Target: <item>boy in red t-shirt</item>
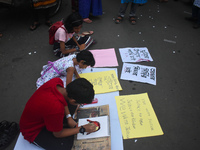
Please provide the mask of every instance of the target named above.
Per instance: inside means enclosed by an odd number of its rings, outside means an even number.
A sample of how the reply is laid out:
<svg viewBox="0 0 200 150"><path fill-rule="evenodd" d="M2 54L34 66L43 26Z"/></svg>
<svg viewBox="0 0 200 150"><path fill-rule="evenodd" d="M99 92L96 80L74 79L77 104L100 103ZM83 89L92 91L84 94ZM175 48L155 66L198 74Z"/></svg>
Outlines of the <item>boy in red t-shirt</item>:
<svg viewBox="0 0 200 150"><path fill-rule="evenodd" d="M96 125L92 124L87 124L81 127L77 127L77 123L73 120L71 116L74 112L69 110L73 105L75 106L79 104L87 103L91 103L94 97L94 93L93 86L90 82L83 78L77 79L67 85L66 90L63 86L63 81L59 78L54 78L47 82L38 89L31 97L27 103L21 117L20 122L20 130L25 139L32 143L45 149L52 150L56 150L56 149L60 150L64 149L65 150L71 150L73 143L73 135L74 135L80 132L81 133L87 132L91 133L96 131ZM66 117L68 128L63 128L63 119Z"/></svg>

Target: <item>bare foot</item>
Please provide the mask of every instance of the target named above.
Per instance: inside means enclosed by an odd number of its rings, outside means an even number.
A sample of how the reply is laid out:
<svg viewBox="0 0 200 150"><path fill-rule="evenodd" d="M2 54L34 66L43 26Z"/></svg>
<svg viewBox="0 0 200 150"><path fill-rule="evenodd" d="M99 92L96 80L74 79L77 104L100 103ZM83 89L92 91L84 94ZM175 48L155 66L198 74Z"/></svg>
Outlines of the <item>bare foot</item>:
<svg viewBox="0 0 200 150"><path fill-rule="evenodd" d="M88 18L84 18L83 21L87 23L93 23L91 22L93 21Z"/></svg>

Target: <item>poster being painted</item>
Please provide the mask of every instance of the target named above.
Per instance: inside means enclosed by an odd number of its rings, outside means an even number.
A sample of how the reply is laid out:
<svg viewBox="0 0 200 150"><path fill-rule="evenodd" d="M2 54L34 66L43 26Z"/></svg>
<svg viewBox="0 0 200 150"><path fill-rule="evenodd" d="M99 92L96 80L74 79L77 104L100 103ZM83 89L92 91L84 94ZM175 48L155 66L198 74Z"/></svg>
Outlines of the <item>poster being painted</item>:
<svg viewBox="0 0 200 150"><path fill-rule="evenodd" d="M127 95L123 96L115 96L120 124L122 132L123 138L124 139L138 138L145 137L162 135L164 134L157 118L147 93L142 93L144 94Z"/></svg>
<svg viewBox="0 0 200 150"><path fill-rule="evenodd" d="M153 60L147 48L145 47L136 47L134 48L128 47L126 48L119 48L120 53L122 60L122 62L134 62L149 61L153 61Z"/></svg>
<svg viewBox="0 0 200 150"><path fill-rule="evenodd" d="M119 79L128 80L140 82L147 83L154 85L156 85L156 69L155 67L140 65L127 63L123 63L123 69L122 67L121 78Z"/></svg>
<svg viewBox="0 0 200 150"><path fill-rule="evenodd" d="M93 83L95 94L105 93L117 91L122 90L121 86L117 77L115 70L111 70L109 71L95 72L79 74L81 76L79 77L86 78L92 85Z"/></svg>

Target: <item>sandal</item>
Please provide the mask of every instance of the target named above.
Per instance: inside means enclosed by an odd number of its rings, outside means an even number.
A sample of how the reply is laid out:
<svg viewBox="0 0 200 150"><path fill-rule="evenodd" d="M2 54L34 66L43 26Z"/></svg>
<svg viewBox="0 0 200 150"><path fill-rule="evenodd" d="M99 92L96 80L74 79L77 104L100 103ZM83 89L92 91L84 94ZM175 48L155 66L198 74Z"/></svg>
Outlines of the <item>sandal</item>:
<svg viewBox="0 0 200 150"><path fill-rule="evenodd" d="M115 20L116 25L117 24L120 24L122 22L123 18L124 17L118 16Z"/></svg>
<svg viewBox="0 0 200 150"><path fill-rule="evenodd" d="M30 26L30 30L33 31L37 29L40 25L40 23L39 22L35 22Z"/></svg>
<svg viewBox="0 0 200 150"><path fill-rule="evenodd" d="M129 20L131 24L131 25L135 25L136 23L136 17L132 16L128 18L130 19Z"/></svg>
<svg viewBox="0 0 200 150"><path fill-rule="evenodd" d="M81 33L83 34L81 35L91 35L95 32L91 31L85 31Z"/></svg>
<svg viewBox="0 0 200 150"><path fill-rule="evenodd" d="M86 23L92 23L92 19L91 21L89 18L85 18L82 20Z"/></svg>
<svg viewBox="0 0 200 150"><path fill-rule="evenodd" d="M52 22L50 21L46 21L45 24L46 25L49 27L52 26Z"/></svg>

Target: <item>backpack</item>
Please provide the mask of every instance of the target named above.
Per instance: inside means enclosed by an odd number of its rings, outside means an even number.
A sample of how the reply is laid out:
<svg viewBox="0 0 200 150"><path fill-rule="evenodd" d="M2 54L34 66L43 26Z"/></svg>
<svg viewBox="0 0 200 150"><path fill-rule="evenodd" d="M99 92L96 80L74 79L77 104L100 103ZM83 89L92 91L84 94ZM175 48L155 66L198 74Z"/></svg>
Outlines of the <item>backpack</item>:
<svg viewBox="0 0 200 150"><path fill-rule="evenodd" d="M55 34L58 28L60 28L60 27L64 29L65 31L66 32L67 32L65 28L61 27L63 24L63 22L62 21L58 21L54 23L49 29L49 44L52 45L55 43Z"/></svg>

